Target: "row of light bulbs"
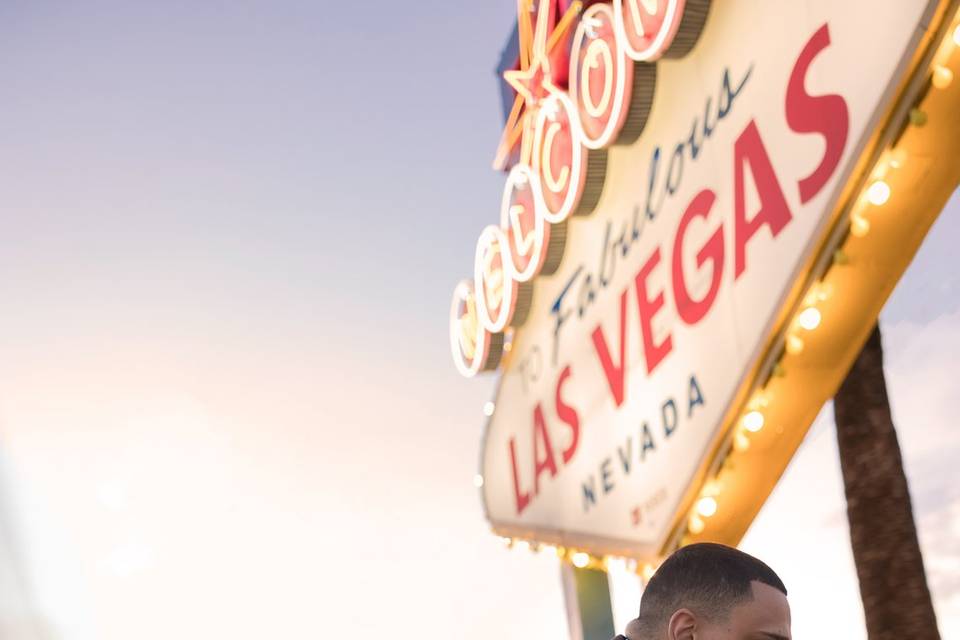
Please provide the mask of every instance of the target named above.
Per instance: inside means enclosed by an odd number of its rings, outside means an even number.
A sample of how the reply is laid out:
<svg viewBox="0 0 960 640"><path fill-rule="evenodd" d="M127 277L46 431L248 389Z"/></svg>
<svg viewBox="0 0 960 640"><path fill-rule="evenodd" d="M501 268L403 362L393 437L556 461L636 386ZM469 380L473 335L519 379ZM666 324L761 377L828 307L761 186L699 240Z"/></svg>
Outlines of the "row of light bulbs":
<svg viewBox="0 0 960 640"><path fill-rule="evenodd" d="M507 547L523 551L551 553L579 568L609 568L612 564L621 563L629 570L638 574L648 581L655 571L658 563L639 564L634 560L609 556L597 558L584 551L510 538L501 538ZM819 328L823 318L819 306L833 295L833 285L822 280L811 286L785 337L785 349L788 354L797 355L803 351L805 343L801 332L812 332ZM733 450L729 455L746 452L750 446L750 435L760 432L767 422L763 410L770 400L763 391L758 391L747 405L747 410L741 417L733 439ZM873 174L880 176L871 181L863 193L863 201L873 207L881 207L888 202L893 191L884 177L886 166L894 170L902 168L908 159L903 149L891 149ZM699 535L706 529L707 523L719 510L718 498L722 487L718 479L712 479L705 484L688 517L686 530L688 534ZM934 64L931 70L930 83L937 90L947 89L953 82L953 71L943 64ZM855 207L850 216L850 234L856 238L864 238L870 232L870 222L863 211ZM915 107L909 114L911 124L918 127L926 124L926 113ZM952 32L952 47L960 47L960 24ZM493 416L495 405L491 400L483 406L484 416ZM838 263L845 261L845 253L840 249L834 255L834 261ZM484 484L483 475L477 474L474 479L475 486L480 489ZM781 365L777 364L773 371L783 372Z"/></svg>
<svg viewBox="0 0 960 640"><path fill-rule="evenodd" d="M580 569L590 568L595 569L602 569L608 572L616 567L641 576L645 581L649 581L660 563L639 563L634 559L610 555L600 558L581 550L548 544L542 544L526 540L506 537L499 538L506 548L524 552L548 554L567 562Z"/></svg>
<svg viewBox="0 0 960 640"><path fill-rule="evenodd" d="M814 332L821 324L823 317L818 305L832 297L834 286L822 280L811 287L806 296L785 337L785 351L793 356L801 353L805 346L801 331ZM885 179L886 169L897 170L904 166L908 157L903 149L892 149L886 155L873 175L880 176L871 181L863 193L863 201L874 208L885 206L892 194L892 189ZM766 421L762 408L768 404L768 397L760 390L747 405L748 409L741 418L733 440L733 452L744 453L750 446L750 435L762 430ZM698 535L706 529L706 521L718 511L719 482L715 479L706 484L688 517L687 530L689 534ZM930 82L934 88L941 90L948 88L953 80L953 72L943 64L934 64L931 70ZM869 234L870 224L863 211L855 208L850 217L850 234L857 238L861 238ZM910 111L910 122L915 126L923 126L926 122L926 114L917 107ZM952 32L951 50L960 46L960 24ZM841 249L835 255L835 261L842 262L846 257ZM782 366L778 364L773 370L783 372ZM948 51L944 57L948 57L952 51Z"/></svg>

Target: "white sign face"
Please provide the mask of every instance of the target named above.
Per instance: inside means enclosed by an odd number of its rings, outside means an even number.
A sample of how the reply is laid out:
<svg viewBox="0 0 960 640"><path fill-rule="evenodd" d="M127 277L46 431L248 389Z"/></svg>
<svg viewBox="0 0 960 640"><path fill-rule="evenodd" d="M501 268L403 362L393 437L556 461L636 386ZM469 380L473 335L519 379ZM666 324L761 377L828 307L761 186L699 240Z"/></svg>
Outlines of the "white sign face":
<svg viewBox="0 0 960 640"><path fill-rule="evenodd" d="M786 296L824 229L839 194L915 48L930 0L728 0L715 3L697 44L684 59L660 59L651 113L640 138L629 146L611 147L601 200L591 215L569 218L562 261L554 274L536 277L527 320L516 333L485 440L482 464L487 515L496 528L601 552L642 556L655 553L665 541L684 495L702 464L738 389L759 358Z"/></svg>

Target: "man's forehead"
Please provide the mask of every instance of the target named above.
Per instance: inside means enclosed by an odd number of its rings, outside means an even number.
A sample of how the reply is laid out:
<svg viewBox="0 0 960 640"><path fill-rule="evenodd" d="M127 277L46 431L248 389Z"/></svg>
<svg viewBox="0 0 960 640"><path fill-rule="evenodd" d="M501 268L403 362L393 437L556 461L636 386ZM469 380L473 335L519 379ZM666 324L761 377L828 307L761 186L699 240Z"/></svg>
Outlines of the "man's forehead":
<svg viewBox="0 0 960 640"><path fill-rule="evenodd" d="M751 584L753 595L752 599L735 608L731 622L742 631L752 635L746 636L752 640L790 640L791 617L789 605L785 595L777 589L754 580Z"/></svg>

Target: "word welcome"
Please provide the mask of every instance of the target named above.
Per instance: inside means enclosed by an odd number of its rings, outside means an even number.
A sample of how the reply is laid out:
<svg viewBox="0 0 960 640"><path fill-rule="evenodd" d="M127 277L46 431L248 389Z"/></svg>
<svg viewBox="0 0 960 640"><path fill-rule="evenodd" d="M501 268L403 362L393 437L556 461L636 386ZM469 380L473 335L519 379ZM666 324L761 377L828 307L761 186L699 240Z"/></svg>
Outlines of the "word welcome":
<svg viewBox="0 0 960 640"><path fill-rule="evenodd" d="M460 283L455 290L450 313L450 339L455 365L467 377L498 367L503 343L501 335L509 326L521 326L526 319L534 277L555 272L562 256L567 218L592 212L604 182L606 155L600 151L612 145L633 143L645 126L653 99L657 59L675 47L685 52L694 44L705 19L705 11L685 11L687 0L614 0L611 4L595 3L582 13L571 40L567 73L554 73L546 35L553 2L539 2L532 59L527 67L504 75L525 101L520 161L508 173L501 204L500 224L487 227L480 233L474 261L474 278Z"/></svg>

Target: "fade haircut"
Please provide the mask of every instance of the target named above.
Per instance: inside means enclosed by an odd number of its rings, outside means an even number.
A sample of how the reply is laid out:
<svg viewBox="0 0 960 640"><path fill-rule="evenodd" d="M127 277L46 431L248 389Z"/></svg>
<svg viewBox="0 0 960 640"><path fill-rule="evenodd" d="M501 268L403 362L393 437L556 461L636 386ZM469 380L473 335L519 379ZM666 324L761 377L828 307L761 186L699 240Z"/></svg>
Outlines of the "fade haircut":
<svg viewBox="0 0 960 640"><path fill-rule="evenodd" d="M735 607L753 598L751 582L757 581L777 589L785 595L787 591L782 581L770 567L758 559L740 551L720 544L700 543L682 548L668 558L650 580L643 593L638 618L631 627L640 633L637 637L631 636L631 640L652 640L658 638L674 613L682 607L710 621L725 620Z"/></svg>

